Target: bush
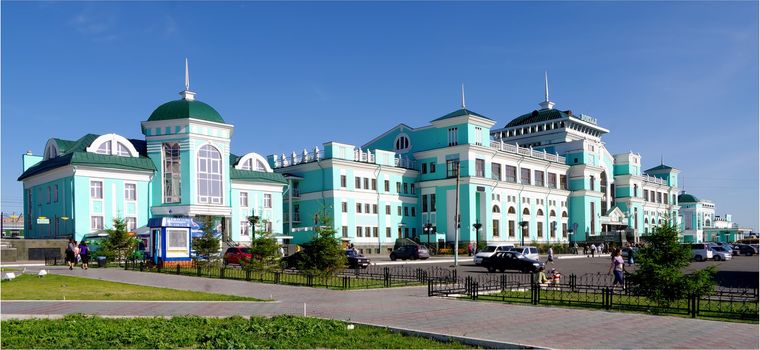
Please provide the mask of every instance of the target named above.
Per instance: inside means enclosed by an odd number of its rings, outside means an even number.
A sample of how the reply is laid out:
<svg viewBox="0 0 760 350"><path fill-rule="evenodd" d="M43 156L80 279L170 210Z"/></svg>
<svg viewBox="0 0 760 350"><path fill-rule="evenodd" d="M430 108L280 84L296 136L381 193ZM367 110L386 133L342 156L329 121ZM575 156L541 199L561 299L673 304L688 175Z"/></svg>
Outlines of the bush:
<svg viewBox="0 0 760 350"><path fill-rule="evenodd" d="M211 260L217 256L220 250L220 240L214 236L214 229L218 218L209 216L203 216L201 219L201 223L204 234L198 238L194 238L192 242L192 247L196 254L194 258L198 264L204 259L207 259L207 263L211 264Z"/></svg>
<svg viewBox="0 0 760 350"><path fill-rule="evenodd" d="M113 228L104 231L108 232L108 237L102 242L98 251L98 255L104 256L111 261L122 261L133 255L138 245L139 241L138 239L130 236L127 230L125 221L121 218L115 218L113 221Z"/></svg>
<svg viewBox="0 0 760 350"><path fill-rule="evenodd" d="M347 259L343 248L339 239L335 237L335 231L327 219L323 217L317 221L321 223L316 229L318 237L303 245L302 256L298 264L299 270L308 271L315 274L324 275L332 274L344 268L347 264Z"/></svg>
<svg viewBox="0 0 760 350"><path fill-rule="evenodd" d="M267 233L263 233L251 241L251 249L252 259L242 258L241 265L244 270L275 270L279 265L279 261L280 255L278 251L279 245L276 240Z"/></svg>

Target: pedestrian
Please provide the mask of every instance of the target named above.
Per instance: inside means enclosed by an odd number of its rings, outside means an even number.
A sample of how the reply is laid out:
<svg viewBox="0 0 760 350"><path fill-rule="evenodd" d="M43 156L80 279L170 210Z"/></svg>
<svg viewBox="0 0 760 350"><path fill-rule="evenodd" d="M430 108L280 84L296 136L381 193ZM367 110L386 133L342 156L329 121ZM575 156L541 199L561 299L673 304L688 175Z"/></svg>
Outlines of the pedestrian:
<svg viewBox="0 0 760 350"><path fill-rule="evenodd" d="M468 245L468 255L471 256L472 256L473 250L473 244L470 242Z"/></svg>
<svg viewBox="0 0 760 350"><path fill-rule="evenodd" d="M77 248L76 243L76 241L72 238L70 238L65 252L66 259L65 259L69 266L69 270L73 270L73 268L75 265L77 260L76 259L75 248Z"/></svg>
<svg viewBox="0 0 760 350"><path fill-rule="evenodd" d="M614 276L613 289L619 284L625 291L623 274L624 270L624 261L622 257L622 251L618 248L613 252L611 259L610 267L608 273L608 275L614 272Z"/></svg>
<svg viewBox="0 0 760 350"><path fill-rule="evenodd" d="M88 268L89 260L90 259L89 254L89 248L87 244L83 239L79 245L79 252L81 259L81 268L85 270L89 269Z"/></svg>
<svg viewBox="0 0 760 350"><path fill-rule="evenodd" d="M278 248L278 252L281 257L284 257L285 255L285 251L282 245Z"/></svg>
<svg viewBox="0 0 760 350"><path fill-rule="evenodd" d="M634 265L634 249L631 245L627 248L629 249L628 254L628 262L630 266Z"/></svg>
<svg viewBox="0 0 760 350"><path fill-rule="evenodd" d="M547 254L548 253L547 263L552 262L550 263L554 264L554 260L553 249L554 248L550 247L549 246Z"/></svg>
<svg viewBox="0 0 760 350"><path fill-rule="evenodd" d="M584 252L583 254L588 256L589 255L588 251L588 247L585 243L583 246Z"/></svg>
<svg viewBox="0 0 760 350"><path fill-rule="evenodd" d="M556 286L557 285L560 283L561 279L561 274L556 268L552 268L550 272L550 278L551 284Z"/></svg>
<svg viewBox="0 0 760 350"><path fill-rule="evenodd" d="M545 270L544 267L539 267L538 272L537 281L540 285L545 286L549 281L544 271Z"/></svg>
<svg viewBox="0 0 760 350"><path fill-rule="evenodd" d="M577 255L578 255L578 250L579 252L578 247L579 249L577 242L575 242L574 245L574 254Z"/></svg>
<svg viewBox="0 0 760 350"><path fill-rule="evenodd" d="M591 256L592 258L596 256L595 255L597 249L596 245L592 243L590 247L591 252Z"/></svg>
<svg viewBox="0 0 760 350"><path fill-rule="evenodd" d="M602 243L600 243L599 247L598 252L600 255L604 253L605 253L606 249L605 251L605 245L602 241Z"/></svg>

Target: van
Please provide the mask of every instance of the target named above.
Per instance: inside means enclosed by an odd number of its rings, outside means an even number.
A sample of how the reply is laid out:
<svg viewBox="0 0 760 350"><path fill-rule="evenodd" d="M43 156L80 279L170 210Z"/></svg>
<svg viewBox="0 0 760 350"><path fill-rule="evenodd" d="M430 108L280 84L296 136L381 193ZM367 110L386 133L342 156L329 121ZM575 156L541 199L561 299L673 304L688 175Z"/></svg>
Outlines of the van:
<svg viewBox="0 0 760 350"><path fill-rule="evenodd" d="M480 265L484 258L490 257L499 252L507 251L515 246L511 244L493 244L485 246L485 248L477 252L473 258L474 265Z"/></svg>
<svg viewBox="0 0 760 350"><path fill-rule="evenodd" d="M709 245L705 243L694 243L689 246L691 246L692 256L693 260L698 261L704 261L713 259L713 252Z"/></svg>

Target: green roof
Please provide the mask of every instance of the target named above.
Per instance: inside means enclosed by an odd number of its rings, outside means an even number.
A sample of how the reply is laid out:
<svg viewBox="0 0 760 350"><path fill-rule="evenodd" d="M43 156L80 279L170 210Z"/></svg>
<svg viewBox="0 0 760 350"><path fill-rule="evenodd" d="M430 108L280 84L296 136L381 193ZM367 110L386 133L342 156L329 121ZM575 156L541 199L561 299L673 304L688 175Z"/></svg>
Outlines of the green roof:
<svg viewBox="0 0 760 350"><path fill-rule="evenodd" d="M179 119L192 118L220 123L224 123L223 118L214 108L207 104L197 100L190 101L185 99L177 100L168 102L156 108L148 119L148 121L153 121Z"/></svg>
<svg viewBox="0 0 760 350"><path fill-rule="evenodd" d="M268 182L282 184L287 184L287 180L283 176L282 174L257 171L243 170L239 169L231 168L230 175L230 179L233 180L254 181L259 182Z"/></svg>
<svg viewBox="0 0 760 350"><path fill-rule="evenodd" d="M694 196L690 194L683 193L678 196L678 202L681 203L696 203L700 201L699 199Z"/></svg>
<svg viewBox="0 0 760 350"><path fill-rule="evenodd" d="M654 171L665 170L669 171L675 169L671 167L663 164L660 165L644 171L645 173L647 172Z"/></svg>
<svg viewBox="0 0 760 350"><path fill-rule="evenodd" d="M61 154L67 152L76 142L77 141L65 140L56 138L52 139L55 141L58 148L59 154Z"/></svg>
<svg viewBox="0 0 760 350"><path fill-rule="evenodd" d="M571 110L563 111L555 109L542 109L540 110L535 110L530 113L525 114L518 117L509 122L505 127L510 127L529 124L551 120L565 118L573 115Z"/></svg>
<svg viewBox="0 0 760 350"><path fill-rule="evenodd" d="M461 116L470 115L471 115L490 120L493 120L487 117L467 109L460 109L455 111L441 117L433 120L433 122Z"/></svg>

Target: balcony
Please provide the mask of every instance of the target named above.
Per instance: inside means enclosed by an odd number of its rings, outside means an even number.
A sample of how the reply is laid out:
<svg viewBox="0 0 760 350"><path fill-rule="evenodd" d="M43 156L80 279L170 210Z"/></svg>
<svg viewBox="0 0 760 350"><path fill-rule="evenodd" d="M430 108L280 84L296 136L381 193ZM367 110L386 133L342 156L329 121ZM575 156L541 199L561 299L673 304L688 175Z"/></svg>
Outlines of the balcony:
<svg viewBox="0 0 760 350"><path fill-rule="evenodd" d="M517 154L534 158L556 162L564 164L565 162L565 157L560 156L556 154L547 153L546 151L535 151L531 148L520 147L515 144L507 144L502 141L491 141L490 146L495 149L505 152L510 153Z"/></svg>

